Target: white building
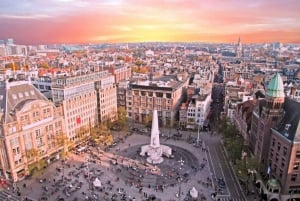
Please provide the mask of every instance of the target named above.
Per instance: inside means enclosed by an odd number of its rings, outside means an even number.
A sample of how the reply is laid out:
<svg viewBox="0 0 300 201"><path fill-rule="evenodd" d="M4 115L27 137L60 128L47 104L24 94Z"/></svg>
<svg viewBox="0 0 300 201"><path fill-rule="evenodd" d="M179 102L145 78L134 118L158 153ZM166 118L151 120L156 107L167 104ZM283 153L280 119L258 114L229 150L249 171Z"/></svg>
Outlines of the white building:
<svg viewBox="0 0 300 201"><path fill-rule="evenodd" d="M203 94L201 95L194 95L188 106L187 111L187 128L193 128L193 129L198 127L202 128L205 124L210 111L210 105L212 101L211 96L211 94Z"/></svg>

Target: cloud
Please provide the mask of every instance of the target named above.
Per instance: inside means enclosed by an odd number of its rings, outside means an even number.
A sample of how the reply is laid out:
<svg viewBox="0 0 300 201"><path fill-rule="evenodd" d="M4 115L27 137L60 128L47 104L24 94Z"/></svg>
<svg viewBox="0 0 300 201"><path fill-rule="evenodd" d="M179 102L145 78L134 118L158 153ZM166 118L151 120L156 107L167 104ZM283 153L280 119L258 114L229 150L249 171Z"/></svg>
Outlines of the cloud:
<svg viewBox="0 0 300 201"><path fill-rule="evenodd" d="M300 27L299 21L300 17L298 10L300 6L300 1L294 0L279 1L265 0L240 1L236 0L211 0L207 1L193 0L75 0L49 0L45 1L37 0L15 0L13 1L0 1L0 38L13 38L17 41L22 41L26 43L51 42L76 42L92 40L104 41L137 40L149 41L154 40L166 41L171 40L179 40L183 41L198 40L230 40L241 34L252 39L257 36L257 41L262 40L258 37L264 37L264 33L273 33L277 40L296 39L291 35L299 33ZM275 33L287 34L281 35Z"/></svg>

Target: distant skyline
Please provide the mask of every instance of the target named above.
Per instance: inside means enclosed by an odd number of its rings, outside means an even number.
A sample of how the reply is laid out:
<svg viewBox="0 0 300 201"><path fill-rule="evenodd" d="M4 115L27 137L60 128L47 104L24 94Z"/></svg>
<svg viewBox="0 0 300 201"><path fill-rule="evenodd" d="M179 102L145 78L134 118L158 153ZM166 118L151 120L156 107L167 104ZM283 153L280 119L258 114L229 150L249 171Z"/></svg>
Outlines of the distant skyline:
<svg viewBox="0 0 300 201"><path fill-rule="evenodd" d="M16 44L40 44L63 43L86 43L91 42L95 43L118 42L149 42L153 41L164 42L237 42L240 35L242 43L258 43L267 42L300 43L300 0L294 0L180 0L0 0L0 39L14 38Z"/></svg>

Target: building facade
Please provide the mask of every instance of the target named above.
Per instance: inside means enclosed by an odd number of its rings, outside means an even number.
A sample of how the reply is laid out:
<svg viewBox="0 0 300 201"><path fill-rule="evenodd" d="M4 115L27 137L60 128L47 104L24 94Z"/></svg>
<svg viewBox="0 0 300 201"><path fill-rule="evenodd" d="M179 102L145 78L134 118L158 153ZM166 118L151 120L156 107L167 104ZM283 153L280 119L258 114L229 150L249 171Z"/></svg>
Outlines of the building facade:
<svg viewBox="0 0 300 201"><path fill-rule="evenodd" d="M117 120L117 95L115 82L114 77L113 75L108 75L95 82L97 98L97 105L98 121L101 122L108 122L106 121L112 122L116 120Z"/></svg>
<svg viewBox="0 0 300 201"><path fill-rule="evenodd" d="M138 122L146 122L149 117L153 112L153 108L157 109L159 118L160 124L164 125L173 126L177 120L176 118L182 98L183 91L188 84L188 77L178 80L173 76L169 76L167 81L148 81L150 80L143 81L139 81L129 84L126 95L126 102L127 116L132 119Z"/></svg>
<svg viewBox="0 0 300 201"><path fill-rule="evenodd" d="M118 84L121 80L129 80L131 78L132 70L130 66L126 65L119 65L117 66L113 66L108 68L108 72L110 72L113 76L114 74L115 82L116 83Z"/></svg>
<svg viewBox="0 0 300 201"><path fill-rule="evenodd" d="M49 163L53 160L59 158L59 153L62 147L58 142L58 138L64 133L64 120L62 108L61 106L56 106L44 96L32 85L25 81L15 81L13 82L1 82L0 91L1 106L0 117L0 164L1 176L9 180L16 181L23 179L25 175L27 175L36 168L36 162L43 160L45 164Z"/></svg>
<svg viewBox="0 0 300 201"><path fill-rule="evenodd" d="M285 201L290 200L293 198L300 198L300 177L298 176L300 173L300 137L299 139L300 133L300 104L294 100L285 97L283 83L280 75L276 74L271 80L268 86L265 99L258 100L258 103L253 112L250 136L250 146L255 156L259 161L261 165L261 171L268 173L270 179L265 182L261 180L256 181L260 184L260 192L266 196L268 200L279 201Z"/></svg>
<svg viewBox="0 0 300 201"><path fill-rule="evenodd" d="M65 117L66 127L66 133L69 139L73 140L75 142L80 142L80 137L89 135L90 128L95 126L102 120L115 119L117 110L116 95L116 90L114 84L114 79L112 75L106 71L98 72L71 77L65 77L65 76L54 78L51 85L53 102L57 104L62 104Z"/></svg>
<svg viewBox="0 0 300 201"><path fill-rule="evenodd" d="M211 94L204 94L200 95L194 95L188 106L187 111L187 124L186 122L187 128L193 129L200 128L202 129L206 122L210 111L210 105L212 101L211 96Z"/></svg>

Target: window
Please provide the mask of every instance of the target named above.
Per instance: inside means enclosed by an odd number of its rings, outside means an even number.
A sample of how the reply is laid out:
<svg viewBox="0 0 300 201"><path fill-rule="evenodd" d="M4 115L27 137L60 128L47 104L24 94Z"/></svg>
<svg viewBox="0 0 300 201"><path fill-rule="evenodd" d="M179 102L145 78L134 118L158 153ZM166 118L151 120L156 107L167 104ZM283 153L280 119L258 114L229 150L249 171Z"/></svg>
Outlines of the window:
<svg viewBox="0 0 300 201"><path fill-rule="evenodd" d="M296 154L296 158L300 159L300 150L297 150Z"/></svg>
<svg viewBox="0 0 300 201"><path fill-rule="evenodd" d="M293 170L298 170L299 169L299 165L300 163L299 162L295 162L297 163L294 163Z"/></svg>
<svg viewBox="0 0 300 201"><path fill-rule="evenodd" d="M279 155L280 154L276 153L276 158L275 159L277 163L278 161L278 159Z"/></svg>
<svg viewBox="0 0 300 201"><path fill-rule="evenodd" d="M20 154L20 150L19 147L17 147L13 149L13 154L16 155Z"/></svg>
<svg viewBox="0 0 300 201"><path fill-rule="evenodd" d="M279 177L282 178L283 174L283 170L281 168L280 170Z"/></svg>
<svg viewBox="0 0 300 201"><path fill-rule="evenodd" d="M28 134L26 134L23 136L25 144L25 148L26 150L30 150L32 147L32 145L31 136L29 132Z"/></svg>
<svg viewBox="0 0 300 201"><path fill-rule="evenodd" d="M15 138L10 140L11 146L11 147L15 147L19 145L19 143L18 138Z"/></svg>
<svg viewBox="0 0 300 201"><path fill-rule="evenodd" d="M275 163L274 165L273 171L276 175L277 168L277 165Z"/></svg>
<svg viewBox="0 0 300 201"><path fill-rule="evenodd" d="M276 146L275 145L276 140L273 138L272 141L272 147Z"/></svg>
<svg viewBox="0 0 300 201"><path fill-rule="evenodd" d="M285 164L285 159L282 158L282 160L281 167L284 168Z"/></svg>
<svg viewBox="0 0 300 201"><path fill-rule="evenodd" d="M281 147L281 143L279 142L278 141L277 150L280 151Z"/></svg>
<svg viewBox="0 0 300 201"><path fill-rule="evenodd" d="M36 129L38 130L35 130L36 136L36 138L41 137L41 134L40 129Z"/></svg>
<svg viewBox="0 0 300 201"><path fill-rule="evenodd" d="M293 173L291 176L291 181L296 181L297 179L297 173Z"/></svg>
<svg viewBox="0 0 300 201"><path fill-rule="evenodd" d="M18 93L19 98L23 98L23 94L22 93Z"/></svg>
<svg viewBox="0 0 300 201"><path fill-rule="evenodd" d="M287 152L287 147L284 147L283 150L283 155L286 156Z"/></svg>
<svg viewBox="0 0 300 201"><path fill-rule="evenodd" d="M163 97L163 93L159 92L156 92L156 97L158 97L162 98Z"/></svg>
<svg viewBox="0 0 300 201"><path fill-rule="evenodd" d="M33 117L38 117L39 116L39 112L37 111L35 112L33 112Z"/></svg>

